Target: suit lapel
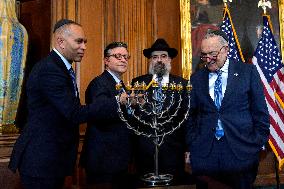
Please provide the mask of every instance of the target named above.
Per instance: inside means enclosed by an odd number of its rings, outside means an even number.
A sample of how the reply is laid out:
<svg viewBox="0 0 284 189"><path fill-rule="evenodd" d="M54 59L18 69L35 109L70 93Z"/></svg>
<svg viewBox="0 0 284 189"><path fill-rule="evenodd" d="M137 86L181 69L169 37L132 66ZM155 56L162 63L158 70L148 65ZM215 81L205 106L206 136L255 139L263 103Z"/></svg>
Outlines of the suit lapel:
<svg viewBox="0 0 284 189"><path fill-rule="evenodd" d="M211 97L209 93L209 71L207 69L203 69L202 71L201 69L201 77L200 82L201 90L201 94L204 94L205 96L205 98L207 98L211 105L212 104L215 108L215 104L214 101Z"/></svg>
<svg viewBox="0 0 284 189"><path fill-rule="evenodd" d="M116 82L115 80L108 71L105 70L102 75L104 77L105 85L112 94L113 96L117 95L118 91L116 91Z"/></svg>
<svg viewBox="0 0 284 189"><path fill-rule="evenodd" d="M238 71L237 64L239 64L239 62L235 62L230 60L228 72L228 76L226 90L223 98L221 107L224 105L222 104L226 104L227 99L230 100L230 97L233 92L235 89L236 83L237 85L236 81L236 77L241 73L238 73L239 69Z"/></svg>
<svg viewBox="0 0 284 189"><path fill-rule="evenodd" d="M61 69L64 73L69 79L69 85L71 89L72 87L72 91L73 90L76 90L78 95L77 97L79 98L79 92L77 87L76 85L76 89L74 89L73 81L71 75L69 73L69 69L68 71L63 61L60 57L56 52L52 50L50 53L50 57L51 56L53 60L53 64L54 62L57 66L61 68ZM74 95L75 95L75 91L74 91Z"/></svg>
<svg viewBox="0 0 284 189"><path fill-rule="evenodd" d="M153 75L149 74L144 77L146 78L143 78L143 80L146 84L148 87L148 84L152 81Z"/></svg>
<svg viewBox="0 0 284 189"><path fill-rule="evenodd" d="M72 79L70 75L69 76L69 72L66 67L63 61L56 52L52 50L50 54L50 55L54 61L55 64L62 69L64 73L70 77L70 78L72 82Z"/></svg>

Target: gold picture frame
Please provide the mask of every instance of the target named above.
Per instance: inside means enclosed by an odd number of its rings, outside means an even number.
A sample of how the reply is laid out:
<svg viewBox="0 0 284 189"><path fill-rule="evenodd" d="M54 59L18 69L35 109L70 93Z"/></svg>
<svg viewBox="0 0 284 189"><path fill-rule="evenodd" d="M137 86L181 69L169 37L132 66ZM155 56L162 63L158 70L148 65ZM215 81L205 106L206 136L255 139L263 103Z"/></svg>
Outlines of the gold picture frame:
<svg viewBox="0 0 284 189"><path fill-rule="evenodd" d="M182 67L182 76L188 79L197 67L197 62L199 59L196 52L196 49L201 48L195 46L194 40L199 39L194 36L195 34L193 29L198 23L196 20L196 14L202 13L206 8L208 6L209 14L203 14L200 22L204 22L209 21L212 26L216 25L216 22L222 23L223 9L224 5L222 0L180 0L180 12L181 34L181 45ZM246 58L246 62L250 62L256 46L260 37L257 28L262 26L262 16L263 10L257 7L259 0L244 1L238 0L233 0L231 4L228 4L234 26L235 26L241 48ZM281 50L282 58L284 55L284 47L283 43L284 39L284 32L283 28L284 16L284 0L270 0L272 4L272 9L268 9L267 12L271 17L275 39L279 46L279 50ZM197 2L199 2L203 8L196 11L197 7ZM212 6L206 4L206 2L214 2ZM245 13L240 13L243 9L247 9ZM245 39L250 41L250 43L246 43ZM212 14L216 14L212 19Z"/></svg>
<svg viewBox="0 0 284 189"><path fill-rule="evenodd" d="M278 0L279 15L279 19L280 35L280 48L282 57L282 61L283 63L284 51L284 31L283 27L284 23L284 0Z"/></svg>

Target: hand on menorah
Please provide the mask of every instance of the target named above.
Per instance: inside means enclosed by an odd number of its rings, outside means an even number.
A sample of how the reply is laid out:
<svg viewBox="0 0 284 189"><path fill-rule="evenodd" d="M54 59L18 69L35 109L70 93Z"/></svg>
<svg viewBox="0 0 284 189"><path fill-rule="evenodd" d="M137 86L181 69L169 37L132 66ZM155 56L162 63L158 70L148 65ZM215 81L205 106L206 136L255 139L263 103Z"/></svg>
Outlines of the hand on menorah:
<svg viewBox="0 0 284 189"><path fill-rule="evenodd" d="M143 176L142 180L150 185L161 184L169 184L174 176L167 174L158 174L158 149L163 142L165 136L170 134L180 127L183 122L187 119L189 113L190 101L190 96L191 86L189 82L186 87L179 83L171 83L163 84L160 82L155 82L154 80L150 82L148 86L143 82L141 83L137 82L132 86L128 83L123 89L122 84L117 84L116 88L119 93L116 97L118 105L118 112L121 120L124 121L128 128L134 131L136 135L141 135L150 138L155 146L155 173L150 173ZM126 106L127 114L121 109Z"/></svg>
<svg viewBox="0 0 284 189"><path fill-rule="evenodd" d="M124 88L120 83L116 85L116 88L119 93L117 96L117 100L119 107L118 111L121 119L127 124L128 128L134 130L136 134L145 136L150 137L162 137L161 140L166 135L170 134L180 126L188 116L189 102L189 94L191 90L191 86L189 82L186 87L179 83L178 84L174 83L160 84L152 80L147 87L144 82L138 83L137 81L133 86L128 83ZM140 123L142 123L138 125L143 125L143 127L138 128L132 125L128 121L124 116L121 106L125 106L127 110L128 115ZM182 119L176 119L183 113ZM164 141L160 140L159 145ZM159 90L160 85L161 87L160 92Z"/></svg>
<svg viewBox="0 0 284 189"><path fill-rule="evenodd" d="M119 100L120 104L125 105L130 104L132 106L136 106L138 104L143 105L145 102L144 98L144 94L137 94L137 97L135 94L133 89L130 94L129 94L125 92L121 92L120 95Z"/></svg>

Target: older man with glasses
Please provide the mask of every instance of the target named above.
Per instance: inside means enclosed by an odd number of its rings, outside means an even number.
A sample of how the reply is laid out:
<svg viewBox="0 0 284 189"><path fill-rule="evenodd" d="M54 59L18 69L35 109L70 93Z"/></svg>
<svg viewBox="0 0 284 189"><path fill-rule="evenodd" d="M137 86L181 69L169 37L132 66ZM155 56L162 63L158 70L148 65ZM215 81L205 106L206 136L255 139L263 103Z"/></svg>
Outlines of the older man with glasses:
<svg viewBox="0 0 284 189"><path fill-rule="evenodd" d="M88 104L93 103L99 107L109 107L110 111L106 112L104 117L100 117L93 121L88 123L82 152L80 160L80 164L85 168L86 176L86 180L89 187L93 188L131 188L130 183L127 178L128 176L128 165L130 161L130 130L128 130L126 126L119 118L117 111L117 103L115 97L117 95L116 84L122 82L121 78L122 74L126 72L128 67L129 53L127 49L127 44L122 42L112 42L104 49L104 58L105 70L103 73L92 80L87 88L85 95L87 105Z"/></svg>
<svg viewBox="0 0 284 189"><path fill-rule="evenodd" d="M254 65L233 61L228 58L229 49L227 35L221 31L218 30L207 33L201 43L201 60L205 62L205 67L192 75L191 80L192 87L191 98L191 112L187 126L187 142L189 147L191 164L193 175L209 176L235 189L249 189L253 188L253 183L256 177L258 166L258 156L262 146L266 144L269 134L269 115L264 97L263 88L258 72Z"/></svg>

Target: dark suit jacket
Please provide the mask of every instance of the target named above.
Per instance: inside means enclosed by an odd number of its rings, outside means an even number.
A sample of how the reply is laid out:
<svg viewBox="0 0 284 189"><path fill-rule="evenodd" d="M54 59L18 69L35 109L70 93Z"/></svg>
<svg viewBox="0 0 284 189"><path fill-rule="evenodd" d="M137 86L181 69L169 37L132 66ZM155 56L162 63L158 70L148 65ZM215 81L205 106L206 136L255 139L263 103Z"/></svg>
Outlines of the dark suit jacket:
<svg viewBox="0 0 284 189"><path fill-rule="evenodd" d="M252 159L256 157L262 146L266 144L269 134L269 116L264 96L262 84L258 73L254 65L247 64L230 61L228 73L227 87L222 102L219 113L209 93L209 72L207 69L203 69L195 73L191 79L192 88L191 97L191 115L187 125L188 127L187 141L190 146L189 149L191 156L200 157L205 157L209 155L214 138L215 128L217 124L218 114L220 115L226 139L231 149L236 157L241 160ZM225 159L223 161L231 161ZM238 166L236 161L236 166Z"/></svg>
<svg viewBox="0 0 284 189"><path fill-rule="evenodd" d="M93 103L99 107L104 106L106 111L104 116L99 117L88 123L83 149L81 156L80 163L86 169L87 173L94 174L98 174L98 176L113 175L118 173L127 171L128 165L130 158L130 135L131 131L126 126L120 119L117 112L118 106L115 97L118 93L115 88L116 83L115 81L108 71L104 71L102 74L91 81L86 91L86 103Z"/></svg>
<svg viewBox="0 0 284 189"><path fill-rule="evenodd" d="M159 171L162 173L167 173L174 174L176 179L180 179L180 176L183 175L184 167L184 163L185 141L185 129L183 124L179 129L175 130L171 135L167 135L164 139L164 143L160 146L159 151ZM151 138L148 138L144 136L137 136L136 153L136 161L138 172L140 175L154 171L154 161L155 147L153 142ZM144 81L147 85L151 82L153 76L149 74L132 79L132 83ZM174 82L177 84L181 82L185 87L188 81L178 76L172 75L170 73L169 79L169 83ZM184 114L180 113L177 119L174 119L173 123L169 124L176 124L176 121L181 120ZM186 107L188 103L182 102Z"/></svg>
<svg viewBox="0 0 284 189"><path fill-rule="evenodd" d="M75 96L74 87L70 76L66 67L60 57L52 50L50 54L35 65L31 72L27 83L28 121L21 134L15 144L11 157L9 168L14 171L18 168L20 173L34 177L63 177L66 175L72 175L77 155L78 138L79 132L78 133L79 123L85 122L90 118L97 116L98 111L97 107L91 106L82 106L78 97Z"/></svg>

